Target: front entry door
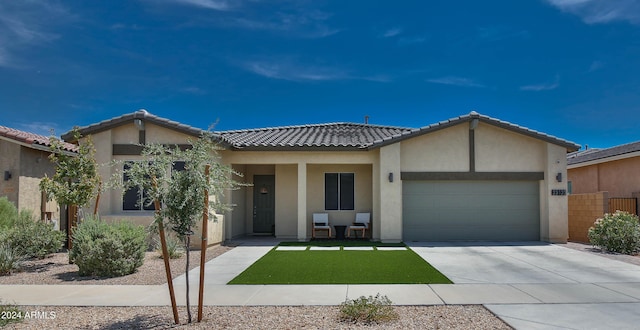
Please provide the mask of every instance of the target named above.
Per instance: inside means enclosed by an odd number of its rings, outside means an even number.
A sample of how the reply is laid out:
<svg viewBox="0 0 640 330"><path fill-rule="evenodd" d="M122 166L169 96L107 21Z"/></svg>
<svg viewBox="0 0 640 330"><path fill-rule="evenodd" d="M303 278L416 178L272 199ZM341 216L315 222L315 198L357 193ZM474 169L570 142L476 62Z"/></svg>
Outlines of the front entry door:
<svg viewBox="0 0 640 330"><path fill-rule="evenodd" d="M275 176L271 175L254 175L253 200L253 232L257 234L262 234L269 233L274 234L275 216Z"/></svg>

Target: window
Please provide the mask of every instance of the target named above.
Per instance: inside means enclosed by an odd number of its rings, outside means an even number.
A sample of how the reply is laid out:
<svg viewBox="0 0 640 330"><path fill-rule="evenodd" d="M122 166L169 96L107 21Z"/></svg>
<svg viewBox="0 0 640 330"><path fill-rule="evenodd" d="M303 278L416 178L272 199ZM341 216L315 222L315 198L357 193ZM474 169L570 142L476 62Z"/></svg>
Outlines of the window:
<svg viewBox="0 0 640 330"><path fill-rule="evenodd" d="M354 173L325 173L325 210L354 210L354 188L355 182L354 177Z"/></svg>
<svg viewBox="0 0 640 330"><path fill-rule="evenodd" d="M137 211L142 210L155 210L153 203L148 204L148 198L146 192L140 187L129 188L124 194L123 197L123 204L122 209L127 211L129 210L133 210ZM125 182L129 180L126 170L130 168L132 162L126 162L124 165L125 172L123 176L123 181Z"/></svg>
<svg viewBox="0 0 640 330"><path fill-rule="evenodd" d="M572 181L568 181L568 194L572 194Z"/></svg>

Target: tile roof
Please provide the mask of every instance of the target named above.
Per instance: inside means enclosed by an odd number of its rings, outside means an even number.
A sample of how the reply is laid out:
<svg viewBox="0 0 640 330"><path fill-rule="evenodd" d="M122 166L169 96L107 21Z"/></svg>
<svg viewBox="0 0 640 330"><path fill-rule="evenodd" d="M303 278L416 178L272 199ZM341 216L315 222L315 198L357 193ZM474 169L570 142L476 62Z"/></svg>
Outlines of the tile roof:
<svg viewBox="0 0 640 330"><path fill-rule="evenodd" d="M316 150L322 149L363 150L372 146L378 141L382 141L392 136L397 136L413 130L409 128L352 123L336 122L338 123L317 124L238 130L217 132L220 138L236 149L249 150L299 150L303 149Z"/></svg>
<svg viewBox="0 0 640 330"><path fill-rule="evenodd" d="M321 124L314 124L222 131L214 132L214 136L225 147L237 150L267 150L271 151L288 150L368 150L397 142L406 139L474 120L478 120L489 124L565 147L570 151L576 151L581 147L572 142L504 121L472 112L468 114L453 118L420 128L412 128L341 122ZM206 131L153 115L145 110L140 110L133 113L127 114L94 124L79 128L81 134L86 135L99 132L140 119L194 136L199 136ZM73 139L72 132L68 132L61 136L64 140L69 141Z"/></svg>
<svg viewBox="0 0 640 330"><path fill-rule="evenodd" d="M578 153L572 157L568 155L567 164L570 165L577 164L597 160L599 160L611 157L619 156L636 152L640 152L640 141L612 147L604 149L597 149L593 151L587 150L584 152Z"/></svg>
<svg viewBox="0 0 640 330"><path fill-rule="evenodd" d="M187 125L154 115L143 109L141 109L135 112L123 115L99 122L99 123L89 125L78 128L81 135L84 136L108 130L114 127L119 126L125 123L132 122L136 119L142 119L155 124L161 126L182 132L186 134L198 137L203 133L203 130ZM69 131L61 136L64 141L74 141L73 131Z"/></svg>
<svg viewBox="0 0 640 330"><path fill-rule="evenodd" d="M48 151L51 145L49 137L15 129L3 126L0 126L0 137L4 137L15 141L29 145L33 148L42 150L45 149ZM77 145L69 143L63 142L63 150L71 152L77 152L78 148Z"/></svg>

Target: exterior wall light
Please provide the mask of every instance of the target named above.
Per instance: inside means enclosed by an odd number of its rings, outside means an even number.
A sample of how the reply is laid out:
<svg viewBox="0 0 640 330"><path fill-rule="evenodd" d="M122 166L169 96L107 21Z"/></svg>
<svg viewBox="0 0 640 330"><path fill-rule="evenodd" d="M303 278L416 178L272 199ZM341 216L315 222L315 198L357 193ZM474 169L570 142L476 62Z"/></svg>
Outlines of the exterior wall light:
<svg viewBox="0 0 640 330"><path fill-rule="evenodd" d="M393 182L393 172L391 172L388 174L388 178L389 182Z"/></svg>
<svg viewBox="0 0 640 330"><path fill-rule="evenodd" d="M7 181L11 179L12 177L12 175L10 171L4 171L4 180Z"/></svg>
<svg viewBox="0 0 640 330"><path fill-rule="evenodd" d="M562 182L562 173L557 173L556 178L557 182Z"/></svg>

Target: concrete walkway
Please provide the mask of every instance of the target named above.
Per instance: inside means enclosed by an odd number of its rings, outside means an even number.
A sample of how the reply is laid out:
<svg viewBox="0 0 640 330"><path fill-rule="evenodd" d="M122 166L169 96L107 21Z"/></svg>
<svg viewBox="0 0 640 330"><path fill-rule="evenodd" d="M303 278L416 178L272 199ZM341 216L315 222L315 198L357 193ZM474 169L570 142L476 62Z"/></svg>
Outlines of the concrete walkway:
<svg viewBox="0 0 640 330"><path fill-rule="evenodd" d="M412 285L227 285L225 284L273 248L274 244L241 245L207 263L205 271L205 290L204 301L205 305L244 306L275 305L337 305L345 300L379 293L387 296L398 305L482 304L516 329L557 329L636 328L640 321L640 267L622 262L553 245L536 242L527 243L439 244L409 244L413 250L451 279L456 284ZM22 305L115 306L169 306L170 302L167 286L39 285L2 285L0 289L2 300ZM190 279L191 303L196 305L198 297L199 268L189 272ZM185 305L185 274L173 280L178 304Z"/></svg>

